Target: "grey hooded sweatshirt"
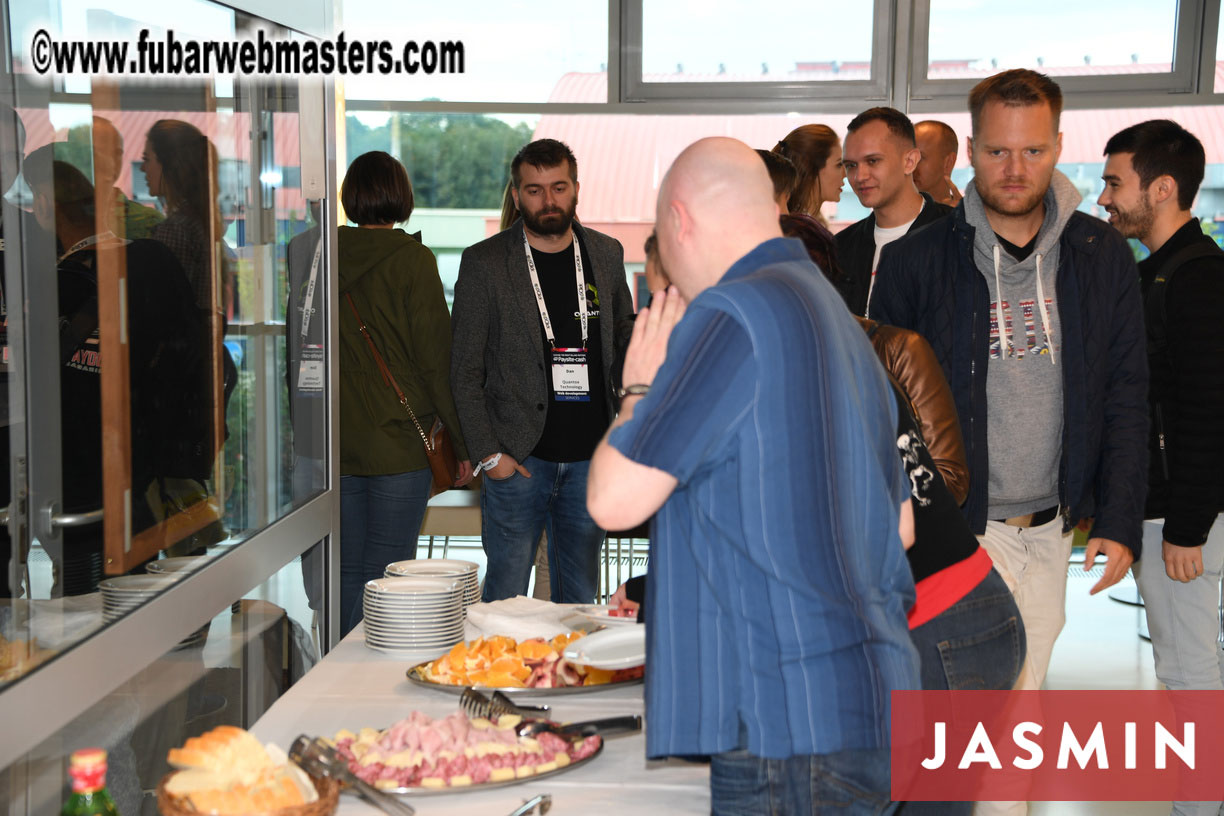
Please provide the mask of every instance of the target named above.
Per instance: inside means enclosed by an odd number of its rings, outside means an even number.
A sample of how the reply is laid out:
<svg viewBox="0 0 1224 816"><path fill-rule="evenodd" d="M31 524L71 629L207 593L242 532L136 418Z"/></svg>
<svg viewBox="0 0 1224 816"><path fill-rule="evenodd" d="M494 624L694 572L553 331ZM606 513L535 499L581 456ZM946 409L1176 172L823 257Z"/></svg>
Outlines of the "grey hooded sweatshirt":
<svg viewBox="0 0 1224 816"><path fill-rule="evenodd" d="M964 199L966 219L975 230L974 259L988 286L990 303L990 349L987 372L988 518L1003 519L1030 513L1059 504L1058 481L1063 429L1063 390L1060 335L1056 286L1061 234L1082 197L1065 175L1056 170L1044 198L1045 214L1032 254L1019 262L1004 249L988 221L977 187L970 183Z"/></svg>

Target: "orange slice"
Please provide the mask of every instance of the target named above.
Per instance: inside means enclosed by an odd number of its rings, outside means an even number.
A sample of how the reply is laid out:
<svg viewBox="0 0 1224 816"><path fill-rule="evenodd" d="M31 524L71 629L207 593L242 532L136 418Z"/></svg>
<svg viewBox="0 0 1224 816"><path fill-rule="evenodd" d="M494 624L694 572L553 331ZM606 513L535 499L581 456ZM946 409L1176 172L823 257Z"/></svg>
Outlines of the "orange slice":
<svg viewBox="0 0 1224 816"><path fill-rule="evenodd" d="M541 639L529 639L518 644L517 649L517 653L522 659L529 660L537 660L545 658L554 651L553 647Z"/></svg>
<svg viewBox="0 0 1224 816"><path fill-rule="evenodd" d="M614 671L595 668L593 667L587 667L584 685L593 685L606 684L610 682L615 673Z"/></svg>
<svg viewBox="0 0 1224 816"><path fill-rule="evenodd" d="M509 673L502 671L488 671L486 684L491 687L500 688L510 687L519 688L524 687L524 682Z"/></svg>

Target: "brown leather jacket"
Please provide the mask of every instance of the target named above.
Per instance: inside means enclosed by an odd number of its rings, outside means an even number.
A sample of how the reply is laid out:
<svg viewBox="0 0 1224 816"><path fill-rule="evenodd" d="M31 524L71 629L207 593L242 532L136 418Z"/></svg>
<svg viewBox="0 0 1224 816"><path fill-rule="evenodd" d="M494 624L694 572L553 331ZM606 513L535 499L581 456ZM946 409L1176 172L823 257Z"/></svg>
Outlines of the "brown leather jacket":
<svg viewBox="0 0 1224 816"><path fill-rule="evenodd" d="M963 503L968 493L969 479L965 450L952 394L941 368L929 344L916 332L876 322L862 317L855 317L866 332L880 360L908 397L911 411L917 420L928 449L948 489L958 504Z"/></svg>

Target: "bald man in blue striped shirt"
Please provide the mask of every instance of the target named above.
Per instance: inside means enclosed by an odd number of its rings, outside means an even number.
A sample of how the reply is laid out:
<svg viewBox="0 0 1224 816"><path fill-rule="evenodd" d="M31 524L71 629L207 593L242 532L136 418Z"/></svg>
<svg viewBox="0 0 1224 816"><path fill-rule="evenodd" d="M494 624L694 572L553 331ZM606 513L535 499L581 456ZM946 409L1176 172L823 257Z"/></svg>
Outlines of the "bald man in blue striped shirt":
<svg viewBox="0 0 1224 816"><path fill-rule="evenodd" d="M894 689L919 688L918 665L904 616L915 595L903 548L911 540L908 488L895 447L896 408L889 386L864 334L798 241L781 237L769 179L756 153L733 139L705 139L685 149L669 171L660 191L656 225L662 260L674 283L638 321L625 363L621 412L592 459L588 488L589 511L605 529L626 529L655 514L647 592L647 752L650 757L710 755L713 813L889 813L895 808L889 797L889 694Z"/></svg>

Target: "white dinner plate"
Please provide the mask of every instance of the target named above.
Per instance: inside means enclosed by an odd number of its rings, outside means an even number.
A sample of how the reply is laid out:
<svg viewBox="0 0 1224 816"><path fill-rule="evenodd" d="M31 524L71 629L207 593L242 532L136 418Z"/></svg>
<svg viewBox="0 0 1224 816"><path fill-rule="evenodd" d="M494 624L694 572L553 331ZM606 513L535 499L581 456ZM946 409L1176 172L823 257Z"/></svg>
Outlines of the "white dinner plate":
<svg viewBox="0 0 1224 816"><path fill-rule="evenodd" d="M447 651L459 641L459 637L433 639L429 640L413 640L381 639L367 635L366 640L367 645L374 647L386 649L411 650L415 649L438 648Z"/></svg>
<svg viewBox="0 0 1224 816"><path fill-rule="evenodd" d="M128 575L105 579L99 583L99 587L102 591L104 596L110 593L121 594L152 594L160 591L176 582L181 576L176 573L157 575Z"/></svg>
<svg viewBox="0 0 1224 816"><path fill-rule="evenodd" d="M203 555L197 556L170 557L150 562L144 567L149 574L167 574L181 572L189 572L199 569L209 562L214 556Z"/></svg>
<svg viewBox="0 0 1224 816"><path fill-rule="evenodd" d="M408 649L398 648L390 648L367 643L367 647L373 650L407 660L419 662L432 660L445 654L450 650L450 646L427 648L412 648Z"/></svg>
<svg viewBox="0 0 1224 816"><path fill-rule="evenodd" d="M468 576L474 579L480 567L474 562L452 559L423 559L394 562L386 566L385 571L388 576L425 575Z"/></svg>
<svg viewBox="0 0 1224 816"><path fill-rule="evenodd" d="M404 576L374 579L366 583L365 588L370 591L395 595L405 595L421 597L446 597L453 593L458 586L457 580L449 577L425 576Z"/></svg>
<svg viewBox="0 0 1224 816"><path fill-rule="evenodd" d="M404 623L398 620L385 620L373 617L366 617L366 624L368 628L410 632L420 632L459 629L463 629L463 619L441 620L436 623L418 624Z"/></svg>
<svg viewBox="0 0 1224 816"><path fill-rule="evenodd" d="M634 626L602 630L586 636L567 646L562 655L570 663L608 670L616 670L636 667L645 663L645 626Z"/></svg>

